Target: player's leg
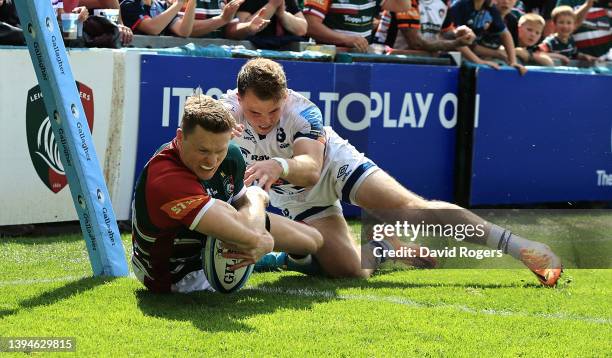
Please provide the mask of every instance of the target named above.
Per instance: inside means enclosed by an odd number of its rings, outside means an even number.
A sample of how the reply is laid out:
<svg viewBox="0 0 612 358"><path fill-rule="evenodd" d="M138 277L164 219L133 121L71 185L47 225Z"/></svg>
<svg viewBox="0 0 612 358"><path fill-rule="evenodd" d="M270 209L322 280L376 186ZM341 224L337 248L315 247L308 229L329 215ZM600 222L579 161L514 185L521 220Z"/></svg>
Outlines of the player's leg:
<svg viewBox="0 0 612 358"><path fill-rule="evenodd" d="M282 251L298 255L315 254L323 245L323 239L320 232L314 228L304 223L294 221L279 215L268 213L270 220L270 232L274 239L274 251Z"/></svg>
<svg viewBox="0 0 612 358"><path fill-rule="evenodd" d="M561 264L560 260L547 245L525 239L513 234L509 231L488 222L469 211L451 203L436 201L428 201L406 189L384 171L378 170L367 177L351 190L350 194L352 202L367 210L378 219L384 221L411 218L414 223L423 220L427 223L438 224L465 225L484 225L484 235L468 237L464 240L496 249L500 249L521 261L536 274L541 283L550 286L555 284L561 273Z"/></svg>
<svg viewBox="0 0 612 358"><path fill-rule="evenodd" d="M308 224L317 229L323 235L323 245L315 255L323 271L329 276L338 278L347 277L365 278L371 274L372 270L364 270L361 266L360 253L344 218L339 214L332 215L308 221Z"/></svg>

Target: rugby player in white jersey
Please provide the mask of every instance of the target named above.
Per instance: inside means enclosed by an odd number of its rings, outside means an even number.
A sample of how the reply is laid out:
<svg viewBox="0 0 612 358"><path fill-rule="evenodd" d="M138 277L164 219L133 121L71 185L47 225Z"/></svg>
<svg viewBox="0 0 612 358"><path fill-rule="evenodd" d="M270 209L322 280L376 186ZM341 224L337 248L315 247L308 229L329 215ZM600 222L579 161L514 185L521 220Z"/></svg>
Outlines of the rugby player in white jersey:
<svg viewBox="0 0 612 358"><path fill-rule="evenodd" d="M380 220L414 219L416 212L429 223L485 225L482 236L473 235L464 240L501 250L519 260L535 273L541 283L548 286L555 285L562 272L560 260L546 245L522 238L498 226L488 223L469 211L450 203L426 200L405 188L328 127L323 127L321 113L318 107L301 95L287 88L284 71L277 62L261 58L248 61L240 70L237 81L237 89L229 91L220 100L235 118L242 134L234 139L239 146L248 165L245 175L245 184L257 183L269 191L271 203L293 220L305 222L319 230L323 237L323 246L315 255L316 261L303 263L314 267L317 261L324 272L332 277L368 277L373 270L361 264L360 253L350 234L347 223L342 214L340 200L359 206ZM370 240L364 252L364 262L379 264L383 260L372 255L376 248L388 251L399 250L404 243L393 236L380 241ZM417 249L415 257L401 259L410 264L423 267L435 265L435 259L419 257ZM314 272L314 268L310 267L303 272Z"/></svg>

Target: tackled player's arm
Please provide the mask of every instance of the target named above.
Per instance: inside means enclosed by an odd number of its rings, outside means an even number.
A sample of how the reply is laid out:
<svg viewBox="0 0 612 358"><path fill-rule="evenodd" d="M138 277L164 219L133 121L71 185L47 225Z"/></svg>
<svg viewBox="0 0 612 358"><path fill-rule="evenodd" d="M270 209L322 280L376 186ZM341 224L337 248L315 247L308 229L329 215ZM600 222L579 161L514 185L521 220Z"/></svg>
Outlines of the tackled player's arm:
<svg viewBox="0 0 612 358"><path fill-rule="evenodd" d="M271 213L267 213L270 221L270 232L274 240L274 251L278 251L289 252L293 254L313 254L317 252L323 244L323 239L320 233L314 228L306 224L292 220L276 214ZM251 205L248 196L244 195L231 204L238 210L246 206Z"/></svg>
<svg viewBox="0 0 612 358"><path fill-rule="evenodd" d="M238 206L238 210L229 204L217 199L202 217L196 226L195 230L201 233L214 236L224 242L232 245L242 252L248 253L257 258L268 252L272 251L274 244L271 234L265 229L265 208L267 204L267 194L262 191L258 188L249 188L243 198L242 205Z"/></svg>

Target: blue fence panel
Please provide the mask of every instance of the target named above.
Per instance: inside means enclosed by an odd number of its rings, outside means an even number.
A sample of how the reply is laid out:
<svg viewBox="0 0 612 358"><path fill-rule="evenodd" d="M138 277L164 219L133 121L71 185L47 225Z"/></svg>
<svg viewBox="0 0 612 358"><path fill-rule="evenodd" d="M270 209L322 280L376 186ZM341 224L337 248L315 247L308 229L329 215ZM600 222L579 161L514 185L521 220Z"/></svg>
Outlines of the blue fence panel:
<svg viewBox="0 0 612 358"><path fill-rule="evenodd" d="M574 201L612 201L612 103L611 98L612 76L531 72L522 78L514 71L499 71L480 69L477 78L477 86L480 97L479 119L474 135L473 166L471 193L471 205L516 204Z"/></svg>

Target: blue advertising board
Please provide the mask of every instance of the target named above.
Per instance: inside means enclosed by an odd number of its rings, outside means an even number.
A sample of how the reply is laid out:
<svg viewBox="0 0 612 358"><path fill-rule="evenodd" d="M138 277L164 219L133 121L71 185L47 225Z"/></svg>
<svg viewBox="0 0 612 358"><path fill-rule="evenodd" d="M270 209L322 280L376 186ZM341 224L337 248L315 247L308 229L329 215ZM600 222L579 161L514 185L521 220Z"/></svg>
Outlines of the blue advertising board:
<svg viewBox="0 0 612 358"><path fill-rule="evenodd" d="M320 107L326 125L331 125L338 134L349 141L402 183L421 195L440 200L453 200L454 153L458 76L458 68L431 66L414 66L391 64L343 64L281 61L287 75L288 87L303 94ZM195 87L201 86L205 93L217 98L227 90L235 88L236 75L246 60L172 56L142 55L141 62L140 116L136 172L139 173L146 162L159 146L174 137L186 96L190 95Z"/></svg>
<svg viewBox="0 0 612 358"><path fill-rule="evenodd" d="M514 71L496 71L488 69L480 69L477 78L477 89L480 103L474 137L471 196L471 205L515 204L574 201L612 201L612 103L611 98L612 76L564 73L529 72L522 78Z"/></svg>

